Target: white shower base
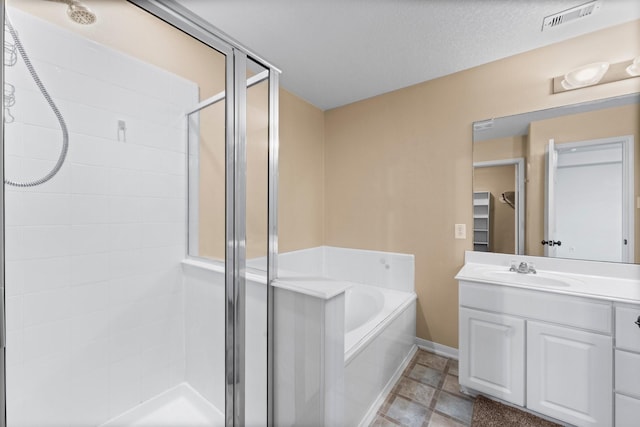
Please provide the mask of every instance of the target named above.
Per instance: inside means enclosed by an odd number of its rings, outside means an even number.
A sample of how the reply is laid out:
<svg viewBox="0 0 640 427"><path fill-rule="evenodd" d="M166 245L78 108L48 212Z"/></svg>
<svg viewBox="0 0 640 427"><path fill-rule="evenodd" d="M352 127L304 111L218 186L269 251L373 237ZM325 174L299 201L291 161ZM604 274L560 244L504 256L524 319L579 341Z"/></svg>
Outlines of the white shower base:
<svg viewBox="0 0 640 427"><path fill-rule="evenodd" d="M137 406L104 424L99 427L176 427L180 426L199 427L210 427L225 426L224 414L207 401L187 383L183 383Z"/></svg>

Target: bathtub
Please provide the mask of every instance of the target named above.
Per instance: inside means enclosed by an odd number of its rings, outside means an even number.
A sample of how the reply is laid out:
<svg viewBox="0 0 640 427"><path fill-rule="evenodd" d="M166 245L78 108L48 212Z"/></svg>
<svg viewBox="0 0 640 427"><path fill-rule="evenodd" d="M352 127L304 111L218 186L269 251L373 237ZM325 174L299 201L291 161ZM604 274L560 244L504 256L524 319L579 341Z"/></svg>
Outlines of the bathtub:
<svg viewBox="0 0 640 427"><path fill-rule="evenodd" d="M345 291L345 363L348 363L355 354L379 333L416 298L414 293L391 290L374 286L359 284L354 284Z"/></svg>
<svg viewBox="0 0 640 427"><path fill-rule="evenodd" d="M415 352L415 315L416 293L315 276L304 276L279 270L280 278L276 280L275 315L276 388L279 397L276 401L276 418L281 426L310 426L327 425L364 426L369 425L386 396Z"/></svg>
<svg viewBox="0 0 640 427"><path fill-rule="evenodd" d="M345 291L345 322L344 416L345 426L369 425L391 387L399 376L415 351L415 293L392 290L379 287L359 284L354 284Z"/></svg>

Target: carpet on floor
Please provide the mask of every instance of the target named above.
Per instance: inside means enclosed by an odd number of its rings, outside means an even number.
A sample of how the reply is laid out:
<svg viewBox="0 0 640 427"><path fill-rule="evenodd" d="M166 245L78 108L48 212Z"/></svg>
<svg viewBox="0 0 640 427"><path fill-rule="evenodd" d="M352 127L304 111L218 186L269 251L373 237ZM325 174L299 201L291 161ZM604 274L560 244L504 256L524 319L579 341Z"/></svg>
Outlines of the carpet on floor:
<svg viewBox="0 0 640 427"><path fill-rule="evenodd" d="M472 418L471 427L561 427L561 425L545 420L534 415L489 399L483 396L478 396L475 400Z"/></svg>

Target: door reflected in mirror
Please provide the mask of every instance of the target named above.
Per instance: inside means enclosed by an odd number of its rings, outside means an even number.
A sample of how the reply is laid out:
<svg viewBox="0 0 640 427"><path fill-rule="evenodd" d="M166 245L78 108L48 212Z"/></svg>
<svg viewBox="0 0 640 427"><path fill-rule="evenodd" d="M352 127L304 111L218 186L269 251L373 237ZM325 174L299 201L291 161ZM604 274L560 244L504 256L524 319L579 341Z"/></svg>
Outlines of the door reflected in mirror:
<svg viewBox="0 0 640 427"><path fill-rule="evenodd" d="M619 97L483 121L474 124L474 195L474 250L504 253L616 262L640 262L640 226L637 212L640 174L638 170L640 151L637 146L640 136L640 93ZM479 199L487 199L487 219L480 217Z"/></svg>
<svg viewBox="0 0 640 427"><path fill-rule="evenodd" d="M546 151L547 173L545 181L545 234L548 238L545 244L545 255L555 257L618 262L633 262L634 244L633 225L633 173L634 169L633 148L633 136L627 136L569 143L557 145L551 140Z"/></svg>

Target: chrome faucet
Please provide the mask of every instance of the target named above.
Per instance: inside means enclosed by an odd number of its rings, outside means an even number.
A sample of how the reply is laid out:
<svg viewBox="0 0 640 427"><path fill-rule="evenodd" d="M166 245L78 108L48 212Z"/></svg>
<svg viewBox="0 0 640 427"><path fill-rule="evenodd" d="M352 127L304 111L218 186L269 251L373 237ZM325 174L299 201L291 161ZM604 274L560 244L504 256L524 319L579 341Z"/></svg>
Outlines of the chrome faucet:
<svg viewBox="0 0 640 427"><path fill-rule="evenodd" d="M516 262L512 262L511 264L510 271L515 272L522 274L536 274L537 272L533 264L534 263L520 262L520 263L518 267L516 267Z"/></svg>

